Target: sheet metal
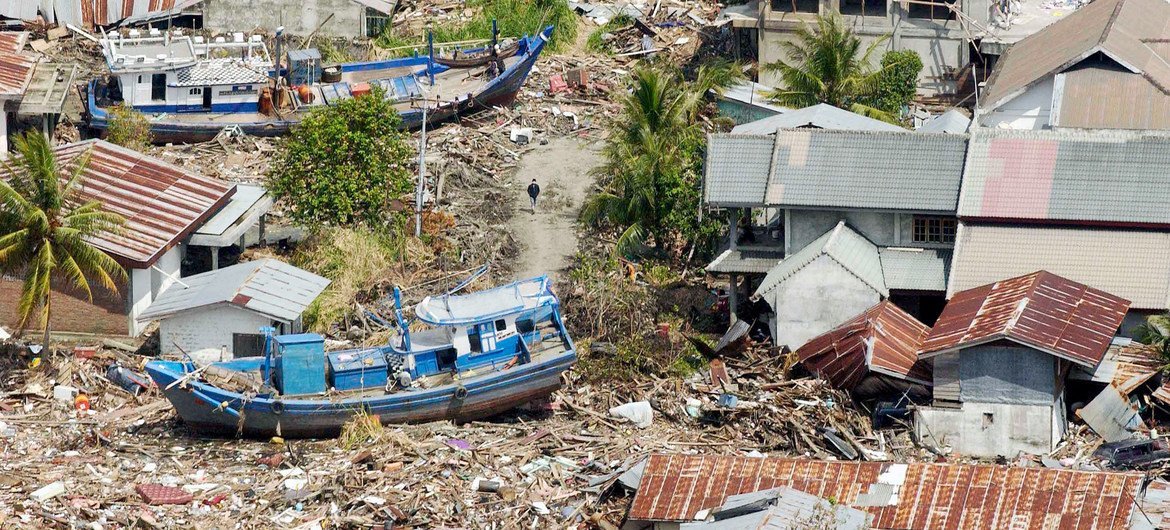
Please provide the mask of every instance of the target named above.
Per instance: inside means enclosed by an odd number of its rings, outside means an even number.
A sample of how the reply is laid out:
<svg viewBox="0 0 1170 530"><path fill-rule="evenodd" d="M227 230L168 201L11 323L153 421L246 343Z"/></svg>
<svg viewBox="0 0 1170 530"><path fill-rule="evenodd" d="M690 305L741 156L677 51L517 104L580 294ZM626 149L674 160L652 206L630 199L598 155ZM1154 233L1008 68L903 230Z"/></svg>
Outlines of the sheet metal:
<svg viewBox="0 0 1170 530"><path fill-rule="evenodd" d="M1044 271L1041 271L956 293L950 300L923 345L920 354L929 355L999 339L1009 339L1092 368L1102 360L1130 305L1127 300Z"/></svg>
<svg viewBox="0 0 1170 530"><path fill-rule="evenodd" d="M97 26L109 26L131 17L164 16L171 13L176 14L185 8L200 4L205 0L41 0L37 6L37 0L0 0L0 16L22 20L32 20L40 13L49 23L70 24L90 28Z"/></svg>
<svg viewBox="0 0 1170 530"><path fill-rule="evenodd" d="M22 53L28 38L28 32L0 32L0 99L18 100L22 97L30 82L36 65L37 59L33 54Z"/></svg>
<svg viewBox="0 0 1170 530"><path fill-rule="evenodd" d="M729 495L786 486L863 510L873 515L871 528L895 530L978 529L995 530L1009 528L1021 530L1065 528L1104 530L1126 530L1141 490L1141 474L985 465L824 461L726 456L668 455L651 455L627 519L635 521L690 521L699 511L720 506ZM876 486L897 489L886 505L859 506L857 500Z"/></svg>
<svg viewBox="0 0 1170 530"><path fill-rule="evenodd" d="M143 321L159 319L181 312L222 304L232 304L264 315L283 322L294 322L331 282L327 279L274 259L263 259L244 263L184 278L181 283L174 284L161 294L139 318Z"/></svg>
<svg viewBox="0 0 1170 530"><path fill-rule="evenodd" d="M1145 425L1137 410L1132 406L1127 394L1122 392L1118 387L1111 384L1105 387L1100 394L1082 408L1076 411L1076 415L1084 421L1095 432L1107 442L1116 442L1129 439L1133 437L1134 432L1144 429Z"/></svg>
<svg viewBox="0 0 1170 530"><path fill-rule="evenodd" d="M795 352L801 363L812 372L827 380L836 388L849 389L858 383L872 371L928 385L933 384L929 361L919 359L917 353L930 329L887 299L832 330L809 341Z"/></svg>

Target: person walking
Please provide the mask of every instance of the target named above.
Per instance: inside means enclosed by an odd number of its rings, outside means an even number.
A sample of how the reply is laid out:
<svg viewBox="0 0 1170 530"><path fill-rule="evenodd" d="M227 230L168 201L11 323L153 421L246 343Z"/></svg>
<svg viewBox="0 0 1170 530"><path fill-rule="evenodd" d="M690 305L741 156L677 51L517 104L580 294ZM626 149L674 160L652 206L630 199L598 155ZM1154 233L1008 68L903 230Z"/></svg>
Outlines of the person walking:
<svg viewBox="0 0 1170 530"><path fill-rule="evenodd" d="M537 183L536 179L533 179L527 189L528 194L531 200L531 204L532 212L535 213L535 209L537 201L538 196L540 192L540 187Z"/></svg>

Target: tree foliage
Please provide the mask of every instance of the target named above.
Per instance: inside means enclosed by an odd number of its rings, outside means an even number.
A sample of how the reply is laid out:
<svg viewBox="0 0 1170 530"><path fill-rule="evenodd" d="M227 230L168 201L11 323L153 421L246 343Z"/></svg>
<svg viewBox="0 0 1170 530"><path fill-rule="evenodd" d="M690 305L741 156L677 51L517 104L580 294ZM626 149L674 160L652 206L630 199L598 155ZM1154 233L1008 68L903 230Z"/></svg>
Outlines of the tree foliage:
<svg viewBox="0 0 1170 530"><path fill-rule="evenodd" d="M709 218L699 220L702 161L705 145L705 132L700 119L708 90L720 90L738 79L738 68L729 63L714 63L699 67L693 81L687 81L676 67L664 64L642 67L634 71L632 90L622 99L622 113L611 132L610 140L604 150L605 162L597 171L604 188L586 203L582 213L584 221L620 230L617 251L627 252L650 239L665 250L679 252L685 248L710 245L720 226Z"/></svg>
<svg viewBox="0 0 1170 530"><path fill-rule="evenodd" d="M412 171L415 152L407 141L408 136L397 129L402 119L380 89L375 88L370 94L314 110L298 125L280 149L267 177L267 188L285 204L292 219L309 227L354 225L363 222L378 226L384 223L389 202L412 189Z"/></svg>
<svg viewBox="0 0 1170 530"><path fill-rule="evenodd" d="M120 104L109 109L109 120L106 135L106 140L117 145L140 151L146 150L152 142L152 136L149 120L141 113L126 105Z"/></svg>
<svg viewBox="0 0 1170 530"><path fill-rule="evenodd" d="M1145 322L1136 327L1133 337L1138 341L1148 345L1154 346L1157 357L1156 361L1160 363L1160 369L1165 373L1170 373L1170 312L1166 313L1148 316Z"/></svg>
<svg viewBox="0 0 1170 530"><path fill-rule="evenodd" d="M881 68L877 89L869 101L870 105L890 114L896 116L900 114L902 108L908 105L913 99L917 90L918 77L923 67L923 63L918 53L912 50L887 51L881 58Z"/></svg>
<svg viewBox="0 0 1170 530"><path fill-rule="evenodd" d="M90 240L99 235L118 231L125 221L120 215L103 211L99 201L82 202L80 194L84 170L88 162L88 154L82 155L65 167L60 164L47 140L35 131L14 137L16 156L3 164L7 180L0 179L0 265L6 272L23 274L24 280L20 298L17 303L19 317L18 328L24 330L35 315L43 325L45 345L49 339L53 287L62 282L92 301L94 284L116 293L120 282L127 278L124 269L108 255L91 245Z"/></svg>
<svg viewBox="0 0 1170 530"><path fill-rule="evenodd" d="M874 105L875 97L879 94L887 66L876 69L872 67L874 55L889 36L884 36L863 48L861 40L845 24L841 16L836 13L817 17L815 26L805 25L796 30L796 40L782 43L782 52L789 58L764 65L763 71L779 73L781 86L770 95L773 102L787 107L802 108L821 103L825 103L876 119L896 123L896 118L892 113Z"/></svg>

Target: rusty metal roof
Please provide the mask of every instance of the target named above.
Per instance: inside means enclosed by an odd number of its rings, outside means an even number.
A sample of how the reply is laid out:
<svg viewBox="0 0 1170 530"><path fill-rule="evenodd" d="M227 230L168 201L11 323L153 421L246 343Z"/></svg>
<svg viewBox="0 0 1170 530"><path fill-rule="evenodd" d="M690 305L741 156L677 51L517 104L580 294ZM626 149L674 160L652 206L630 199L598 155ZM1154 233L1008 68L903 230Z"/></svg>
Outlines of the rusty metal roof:
<svg viewBox="0 0 1170 530"><path fill-rule="evenodd" d="M96 26L109 26L128 18L146 19L151 15L165 16L169 13L177 13L186 8L200 3L205 0L40 0L39 10L35 0L0 0L0 16L25 20L30 20L36 17L39 11L51 23L62 24L72 24L89 28Z"/></svg>
<svg viewBox="0 0 1170 530"><path fill-rule="evenodd" d="M1140 474L988 465L824 461L730 456L652 455L648 460L627 519L638 521L690 521L701 511L720 506L727 496L785 486L866 511L874 516L871 528L894 530L978 529L1068 529L1118 530L1130 528L1130 518L1139 496L1142 479Z"/></svg>
<svg viewBox="0 0 1170 530"><path fill-rule="evenodd" d="M28 38L28 32L0 32L0 100L5 99L19 100L26 90L31 79L37 62L36 57L30 54L22 53Z"/></svg>
<svg viewBox="0 0 1170 530"><path fill-rule="evenodd" d="M101 201L104 210L120 214L128 220L121 235L106 235L94 241L95 246L137 268L149 267L160 256L197 228L199 224L224 205L235 191L234 184L199 176L155 158L100 140L90 140L54 148L60 163L67 168L84 153L89 152L90 158L83 177L81 196L83 200Z"/></svg>
<svg viewBox="0 0 1170 530"><path fill-rule="evenodd" d="M1052 126L1064 128L1099 129L1160 130L1170 129L1170 95L1144 77L1119 67L1100 66L1073 70L1064 73L1063 90L1053 114Z"/></svg>
<svg viewBox="0 0 1170 530"><path fill-rule="evenodd" d="M1101 361L1130 305L1129 301L1045 271L1038 272L985 285L957 293L951 298L923 344L920 354L928 357L945 352L1001 339L1008 339L1083 365L1094 367Z"/></svg>
<svg viewBox="0 0 1170 530"><path fill-rule="evenodd" d="M837 327L809 341L794 352L809 371L817 374L837 388L851 388L859 382L871 371L928 385L933 384L929 361L918 359L917 353L930 329L887 299Z"/></svg>

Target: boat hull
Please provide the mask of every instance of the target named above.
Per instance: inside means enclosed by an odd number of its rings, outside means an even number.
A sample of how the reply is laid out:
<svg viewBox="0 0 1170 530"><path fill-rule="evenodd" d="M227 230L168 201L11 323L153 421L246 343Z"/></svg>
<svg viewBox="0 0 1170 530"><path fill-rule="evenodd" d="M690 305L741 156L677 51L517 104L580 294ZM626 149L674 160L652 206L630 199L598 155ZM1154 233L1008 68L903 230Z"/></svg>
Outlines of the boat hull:
<svg viewBox="0 0 1170 530"><path fill-rule="evenodd" d="M466 379L459 385L452 384L425 390L415 390L371 397L338 400L291 397L277 400L262 397L246 400L243 396L195 380L185 385L172 384L183 376L184 363L169 361L151 361L145 368L190 429L199 435L222 436L309 438L333 437L339 434L344 424L356 413L363 410L378 417L383 424L419 423L441 420L469 421L491 416L552 393L561 386L561 374L575 362L575 353L571 350L554 357ZM224 403L229 411L217 406Z"/></svg>

